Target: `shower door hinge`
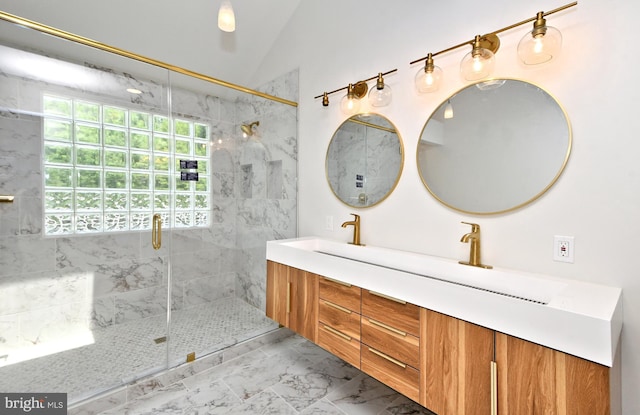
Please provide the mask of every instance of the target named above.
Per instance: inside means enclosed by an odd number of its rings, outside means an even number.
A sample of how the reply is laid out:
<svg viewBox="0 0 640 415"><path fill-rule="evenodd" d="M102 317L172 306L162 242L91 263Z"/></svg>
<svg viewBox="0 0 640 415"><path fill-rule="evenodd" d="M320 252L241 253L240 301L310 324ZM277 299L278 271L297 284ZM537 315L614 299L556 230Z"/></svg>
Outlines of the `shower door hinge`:
<svg viewBox="0 0 640 415"><path fill-rule="evenodd" d="M195 352L192 352L188 354L187 353L186 360L187 363L195 361L196 356Z"/></svg>

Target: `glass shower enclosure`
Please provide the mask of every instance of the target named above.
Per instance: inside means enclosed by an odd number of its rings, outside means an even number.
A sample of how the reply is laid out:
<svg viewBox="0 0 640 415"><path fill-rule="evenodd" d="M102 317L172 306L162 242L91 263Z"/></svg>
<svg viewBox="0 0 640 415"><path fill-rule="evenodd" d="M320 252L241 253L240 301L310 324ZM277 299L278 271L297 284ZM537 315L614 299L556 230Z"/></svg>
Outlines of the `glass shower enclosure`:
<svg viewBox="0 0 640 415"><path fill-rule="evenodd" d="M0 277L0 392L66 392L71 404L225 348L278 328L265 314L265 241L296 236L296 191L297 73L292 72L260 88L282 98L225 87L192 74L51 36L0 19L0 196ZM244 137L240 127L256 122L252 136Z"/></svg>

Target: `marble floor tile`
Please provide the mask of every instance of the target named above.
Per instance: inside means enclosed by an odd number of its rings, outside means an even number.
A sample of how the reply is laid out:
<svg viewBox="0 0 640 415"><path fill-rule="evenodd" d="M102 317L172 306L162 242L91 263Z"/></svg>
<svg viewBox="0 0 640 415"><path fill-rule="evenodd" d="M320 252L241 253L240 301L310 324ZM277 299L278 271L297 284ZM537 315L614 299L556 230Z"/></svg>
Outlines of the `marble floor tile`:
<svg viewBox="0 0 640 415"><path fill-rule="evenodd" d="M148 395L131 399L127 403L103 412L94 412L93 415L146 415L150 414L211 415L252 415L256 414L305 415L435 415L431 412L303 338L284 329L280 329L290 335L274 337L272 343L264 343L258 348L240 355L211 368L176 381L173 385L161 388Z"/></svg>

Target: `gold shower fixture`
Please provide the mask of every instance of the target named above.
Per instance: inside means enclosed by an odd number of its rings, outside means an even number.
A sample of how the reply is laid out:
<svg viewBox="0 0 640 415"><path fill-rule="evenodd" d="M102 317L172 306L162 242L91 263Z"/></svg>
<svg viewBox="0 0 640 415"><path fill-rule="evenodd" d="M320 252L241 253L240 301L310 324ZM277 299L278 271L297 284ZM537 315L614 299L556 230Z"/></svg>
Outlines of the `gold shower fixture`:
<svg viewBox="0 0 640 415"><path fill-rule="evenodd" d="M249 124L243 124L241 125L241 129L243 133L244 138L246 138L254 135L255 133L254 126L258 126L260 125L259 121L255 121Z"/></svg>
<svg viewBox="0 0 640 415"><path fill-rule="evenodd" d="M341 110L347 114L353 114L359 111L360 100L366 96L369 89L368 82L376 79L376 84L369 94L369 99L372 106L385 106L389 104L391 100L391 90L389 86L384 83L384 76L397 71L397 68L383 73L382 72L372 77L354 83L350 83L346 86L329 92L325 92L321 95L314 97L315 99L322 98L322 106L329 106L329 95L345 90L348 91L341 101Z"/></svg>
<svg viewBox="0 0 640 415"><path fill-rule="evenodd" d="M534 65L544 63L554 58L560 51L562 40L559 30L546 25L546 16L556 13L577 5L576 1L546 12L539 12L533 17L483 35L477 35L472 39L434 53L430 53L425 57L412 61L411 65L425 60L425 66L419 70L414 79L416 90L421 93L434 92L439 88L442 78L442 69L435 65L433 58L441 54L466 46L471 46L471 51L465 55L460 66L460 73L465 80L472 81L483 79L490 76L495 62L494 55L500 47L500 41L497 35L503 32L528 23L534 22L533 29L524 36L518 45L518 56L525 65Z"/></svg>

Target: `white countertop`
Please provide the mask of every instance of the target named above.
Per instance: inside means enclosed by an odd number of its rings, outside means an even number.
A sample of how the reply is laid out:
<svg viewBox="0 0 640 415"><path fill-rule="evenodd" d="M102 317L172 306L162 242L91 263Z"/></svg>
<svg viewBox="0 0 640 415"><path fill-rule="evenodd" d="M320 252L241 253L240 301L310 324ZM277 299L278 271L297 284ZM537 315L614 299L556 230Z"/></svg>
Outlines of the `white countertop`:
<svg viewBox="0 0 640 415"><path fill-rule="evenodd" d="M414 253L370 246L361 247L314 237L267 241L267 259L382 293L438 312L611 367L613 363L622 328L622 296L619 288L499 268L488 270L462 265L453 260Z"/></svg>

